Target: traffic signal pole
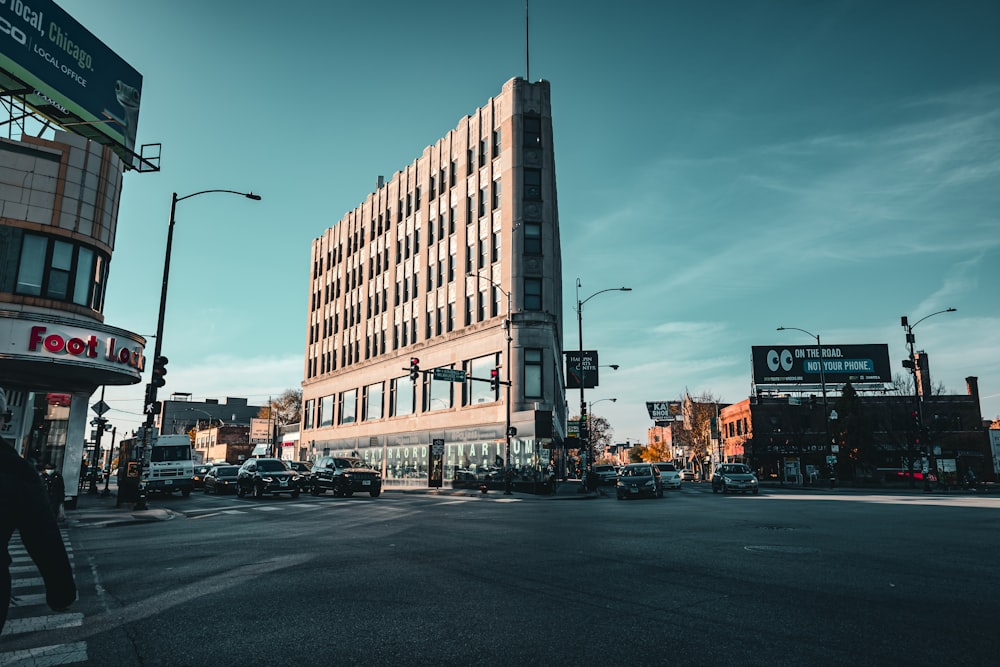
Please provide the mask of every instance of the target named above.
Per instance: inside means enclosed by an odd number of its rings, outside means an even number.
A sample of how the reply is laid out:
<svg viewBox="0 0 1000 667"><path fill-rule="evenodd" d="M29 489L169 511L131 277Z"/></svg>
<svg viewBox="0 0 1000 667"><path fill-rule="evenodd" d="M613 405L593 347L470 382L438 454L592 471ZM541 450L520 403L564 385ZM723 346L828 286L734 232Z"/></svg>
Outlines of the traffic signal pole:
<svg viewBox="0 0 1000 667"><path fill-rule="evenodd" d="M143 433L137 454L137 458L140 465L138 491L134 510L147 510L147 490L144 481L145 469L145 453L151 444L152 431L154 427L154 406L157 401L157 377L153 377L151 372L151 379L147 385L144 409L146 416L143 426ZM161 359L166 302L167 296L173 235L175 224L175 214L178 197L175 191L172 196L165 251L164 263L153 359L155 368Z"/></svg>
<svg viewBox="0 0 1000 667"><path fill-rule="evenodd" d="M147 508L146 500L147 490L143 480L146 450L150 447L154 425L155 405L157 401L157 389L165 384L163 377L167 360L162 355L162 348L165 313L176 208L179 201L207 193L226 193L239 195L257 201L261 199L260 195L224 189L214 189L201 191L179 197L175 191L172 195L166 243L162 281L153 358L154 366L151 381L147 384L144 409L146 416L143 426L143 433L137 453L139 465L139 484L135 510L143 510Z"/></svg>

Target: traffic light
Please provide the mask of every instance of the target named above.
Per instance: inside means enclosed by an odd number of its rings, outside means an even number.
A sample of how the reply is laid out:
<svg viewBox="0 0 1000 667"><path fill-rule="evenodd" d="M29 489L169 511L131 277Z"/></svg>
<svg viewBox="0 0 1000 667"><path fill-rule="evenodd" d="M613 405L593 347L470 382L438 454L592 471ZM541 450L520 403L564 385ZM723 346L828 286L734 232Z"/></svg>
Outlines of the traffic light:
<svg viewBox="0 0 1000 667"><path fill-rule="evenodd" d="M411 381L415 383L417 382L420 376L419 359L420 358L412 357L410 359L410 368L409 373Z"/></svg>
<svg viewBox="0 0 1000 667"><path fill-rule="evenodd" d="M151 383L154 387L161 388L165 385L165 376L167 372L166 366L169 360L164 356L159 356L155 358L152 373Z"/></svg>
<svg viewBox="0 0 1000 667"><path fill-rule="evenodd" d="M499 367L496 367L489 372L491 376L490 381L491 390L494 392L498 391L500 383L500 371Z"/></svg>

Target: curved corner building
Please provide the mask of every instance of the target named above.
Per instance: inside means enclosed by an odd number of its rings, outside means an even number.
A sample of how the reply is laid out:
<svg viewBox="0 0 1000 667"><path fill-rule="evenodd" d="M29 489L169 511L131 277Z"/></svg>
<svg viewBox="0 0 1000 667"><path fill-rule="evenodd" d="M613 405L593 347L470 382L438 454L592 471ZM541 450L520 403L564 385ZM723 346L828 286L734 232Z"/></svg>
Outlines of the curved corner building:
<svg viewBox="0 0 1000 667"><path fill-rule="evenodd" d="M379 176L375 191L312 243L301 443L311 458L326 455L357 455L382 468L387 485L439 485L442 480L491 480L508 464L519 480L534 480L550 462L557 462L567 423L562 366L562 279L549 83L513 79L494 97L386 182Z"/></svg>
<svg viewBox="0 0 1000 667"><path fill-rule="evenodd" d="M111 148L69 132L57 131L52 140L25 135L19 140L0 138L0 384L8 393L13 417L2 433L24 456L38 464L50 462L60 468L67 481L67 495L75 498L88 430L89 397L100 386L139 383L144 364L144 337L106 324L103 314L109 264L114 246L124 164Z"/></svg>

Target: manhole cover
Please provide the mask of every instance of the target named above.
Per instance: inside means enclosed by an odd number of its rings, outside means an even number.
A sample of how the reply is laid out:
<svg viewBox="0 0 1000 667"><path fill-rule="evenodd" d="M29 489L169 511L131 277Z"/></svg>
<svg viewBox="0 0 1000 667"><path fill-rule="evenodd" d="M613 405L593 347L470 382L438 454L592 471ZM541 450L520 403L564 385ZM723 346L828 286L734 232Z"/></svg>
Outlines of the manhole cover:
<svg viewBox="0 0 1000 667"><path fill-rule="evenodd" d="M771 545L750 545L743 547L747 550L753 552L760 552L779 553L797 555L802 555L819 553L819 549L810 547Z"/></svg>

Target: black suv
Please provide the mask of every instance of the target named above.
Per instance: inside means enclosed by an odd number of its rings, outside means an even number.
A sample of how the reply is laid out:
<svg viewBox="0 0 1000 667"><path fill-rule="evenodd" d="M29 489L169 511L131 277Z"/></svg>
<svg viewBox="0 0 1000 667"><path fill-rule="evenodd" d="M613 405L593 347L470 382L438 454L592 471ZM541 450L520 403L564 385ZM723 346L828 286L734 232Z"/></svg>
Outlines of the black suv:
<svg viewBox="0 0 1000 667"><path fill-rule="evenodd" d="M336 497L349 497L355 492L368 492L371 497L378 497L381 492L382 481L380 473L360 458L326 456L318 459L312 466L309 482L311 495L320 495L330 489Z"/></svg>
<svg viewBox="0 0 1000 667"><path fill-rule="evenodd" d="M237 496L242 497L250 494L257 499L268 493L273 494L289 493L295 499L301 494L301 477L282 460L275 458L253 458L244 462L239 471L237 478Z"/></svg>

